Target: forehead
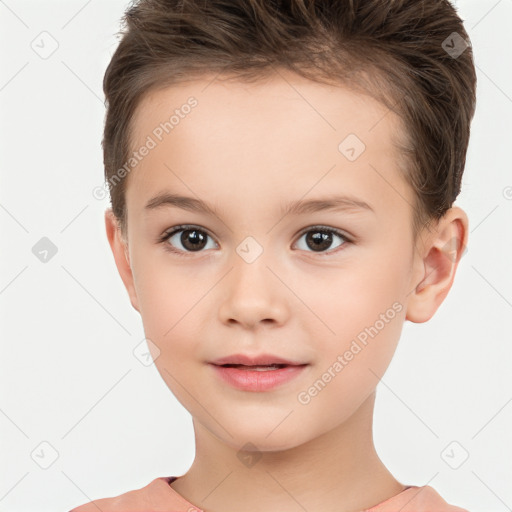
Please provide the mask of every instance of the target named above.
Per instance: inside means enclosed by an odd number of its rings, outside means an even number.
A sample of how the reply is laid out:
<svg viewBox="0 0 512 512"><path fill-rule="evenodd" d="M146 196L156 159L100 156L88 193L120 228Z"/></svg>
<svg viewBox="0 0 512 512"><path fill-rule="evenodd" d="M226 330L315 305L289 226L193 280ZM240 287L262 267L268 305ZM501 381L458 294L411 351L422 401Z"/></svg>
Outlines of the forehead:
<svg viewBox="0 0 512 512"><path fill-rule="evenodd" d="M153 90L143 96L132 119L132 142L142 142L141 138L155 130L160 123L167 121L176 113L172 122L174 133L181 132L187 133L187 127L194 130L197 136L201 135L201 128L210 122L215 122L209 134L210 139L220 132L215 126L227 129L244 125L252 137L260 127L260 135L271 132L270 128L295 128L294 132L305 134L305 126L296 124L296 118L308 123L310 135L324 136L325 130L340 131L351 129L362 138L370 139L373 131L376 136L372 142L380 141L385 145L390 135L390 128L397 131L402 121L385 106L367 94L340 84L335 86L312 81L288 71L279 72L250 84L234 78L210 75L162 89ZM194 120L187 123L180 122L187 118ZM193 101L194 107L188 106Z"/></svg>
<svg viewBox="0 0 512 512"><path fill-rule="evenodd" d="M151 140L152 148L139 162L131 175L127 189L127 203L142 208L142 201L164 188L190 192L193 186L194 192L221 201L237 192L242 206L247 200L260 198L271 189L276 196L280 190L289 198L297 198L309 192L330 190L334 185L384 208L387 200L409 202L410 192L398 174L399 151L394 144L402 132L401 119L372 97L345 87L317 83L291 73L283 72L255 83L224 79L212 75L149 93L142 99L133 118L132 131L132 149L136 151Z"/></svg>

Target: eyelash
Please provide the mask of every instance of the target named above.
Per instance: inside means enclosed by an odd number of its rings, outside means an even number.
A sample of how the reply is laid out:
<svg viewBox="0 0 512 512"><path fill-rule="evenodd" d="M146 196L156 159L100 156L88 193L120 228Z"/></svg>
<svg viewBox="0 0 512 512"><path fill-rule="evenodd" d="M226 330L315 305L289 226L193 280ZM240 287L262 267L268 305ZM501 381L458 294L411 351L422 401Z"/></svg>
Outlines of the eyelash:
<svg viewBox="0 0 512 512"><path fill-rule="evenodd" d="M187 230L196 230L206 234L209 237L213 239L206 230L199 228L199 226L191 225L179 225L169 229L159 238L158 242L164 244L164 249L179 256L188 257L205 251L184 251L176 249L168 243L169 238L177 233ZM339 252L348 244L353 243L348 237L338 230L333 228L327 228L323 226L312 226L302 231L299 236L298 240L304 235L310 232L318 232L338 235L345 242L333 250L329 251L324 251L315 253L314 251L307 251L318 255L321 257Z"/></svg>

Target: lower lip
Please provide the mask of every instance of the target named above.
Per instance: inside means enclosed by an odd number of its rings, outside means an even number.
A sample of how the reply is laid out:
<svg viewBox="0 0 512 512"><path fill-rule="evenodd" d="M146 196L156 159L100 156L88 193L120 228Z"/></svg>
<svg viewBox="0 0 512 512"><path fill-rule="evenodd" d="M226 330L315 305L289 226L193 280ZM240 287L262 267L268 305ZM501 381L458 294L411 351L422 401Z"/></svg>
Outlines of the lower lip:
<svg viewBox="0 0 512 512"><path fill-rule="evenodd" d="M288 366L274 370L267 370L261 371L241 369L230 367L225 367L212 364L218 375L228 383L236 388L246 391L254 391L258 392L270 390L293 379L301 374L307 365L293 366Z"/></svg>

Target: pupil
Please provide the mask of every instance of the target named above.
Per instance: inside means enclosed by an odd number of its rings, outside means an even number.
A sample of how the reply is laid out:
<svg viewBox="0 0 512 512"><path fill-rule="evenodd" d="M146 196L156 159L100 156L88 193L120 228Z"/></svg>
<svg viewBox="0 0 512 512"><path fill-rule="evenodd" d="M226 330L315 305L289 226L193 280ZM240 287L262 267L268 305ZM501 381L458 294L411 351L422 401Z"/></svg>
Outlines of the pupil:
<svg viewBox="0 0 512 512"><path fill-rule="evenodd" d="M316 251L317 250L319 251L323 249L328 249L332 242L331 237L332 239L332 234L323 232L309 232L306 238L309 247ZM313 242L310 247L309 242Z"/></svg>
<svg viewBox="0 0 512 512"><path fill-rule="evenodd" d="M203 247L207 237L203 235L200 231L196 230L183 230L181 237L181 241L184 247L188 249L194 250L198 250Z"/></svg>

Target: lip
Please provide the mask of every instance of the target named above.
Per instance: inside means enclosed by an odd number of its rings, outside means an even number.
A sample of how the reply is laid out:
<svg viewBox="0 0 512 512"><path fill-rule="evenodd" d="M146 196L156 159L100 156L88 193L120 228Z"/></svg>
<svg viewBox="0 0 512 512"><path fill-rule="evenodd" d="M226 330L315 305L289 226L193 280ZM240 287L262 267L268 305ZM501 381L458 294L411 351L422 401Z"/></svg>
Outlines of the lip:
<svg viewBox="0 0 512 512"><path fill-rule="evenodd" d="M270 390L288 382L297 377L304 371L308 364L298 365L291 365L278 369L261 371L245 369L239 369L231 367L225 367L211 363L209 364L215 371L216 375L232 386L243 391L261 392ZM235 364L244 364L242 363L232 363Z"/></svg>
<svg viewBox="0 0 512 512"><path fill-rule="evenodd" d="M270 354L249 355L247 354L235 354L214 360L210 363L214 365L233 364L240 364L248 366L279 364L285 364L291 366L300 366L308 363L306 363L289 360L284 359L278 356Z"/></svg>

